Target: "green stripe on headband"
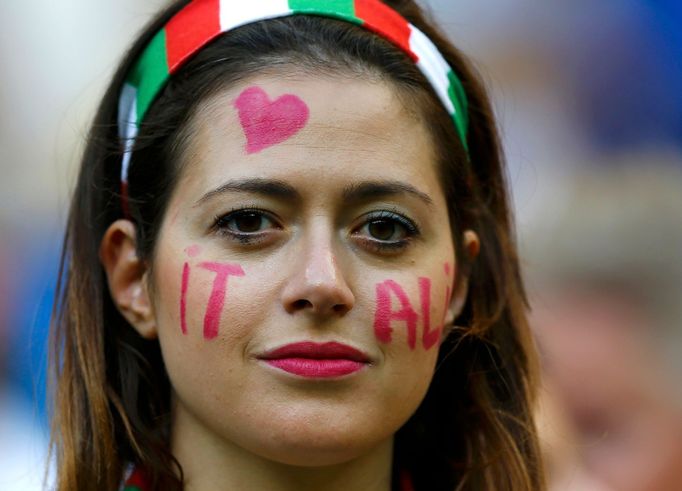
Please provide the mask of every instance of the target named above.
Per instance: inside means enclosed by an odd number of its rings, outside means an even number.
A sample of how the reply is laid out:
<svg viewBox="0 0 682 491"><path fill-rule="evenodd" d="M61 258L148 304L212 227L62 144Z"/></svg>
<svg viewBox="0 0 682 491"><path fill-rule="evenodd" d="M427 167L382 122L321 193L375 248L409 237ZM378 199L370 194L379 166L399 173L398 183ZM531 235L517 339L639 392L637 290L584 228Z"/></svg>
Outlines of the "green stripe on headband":
<svg viewBox="0 0 682 491"><path fill-rule="evenodd" d="M155 35L132 70L127 81L137 88L137 123L139 124L151 105L154 99L168 78L169 74L166 50L166 36L165 29L163 29Z"/></svg>
<svg viewBox="0 0 682 491"><path fill-rule="evenodd" d="M449 96L452 101L455 108L456 108L455 112L452 116L464 147L468 153L468 145L466 136L469 122L468 119L468 104L465 92L460 80L455 74L454 71L450 70L447 75L450 85L448 89Z"/></svg>
<svg viewBox="0 0 682 491"><path fill-rule="evenodd" d="M325 3L325 10L336 12L339 16L341 18L349 20L352 19L356 19L356 23L361 23L360 19L357 19L355 12L355 4L353 0L327 0ZM319 11L321 2L318 0L289 0L288 3L290 9L297 13L304 13L307 11Z"/></svg>

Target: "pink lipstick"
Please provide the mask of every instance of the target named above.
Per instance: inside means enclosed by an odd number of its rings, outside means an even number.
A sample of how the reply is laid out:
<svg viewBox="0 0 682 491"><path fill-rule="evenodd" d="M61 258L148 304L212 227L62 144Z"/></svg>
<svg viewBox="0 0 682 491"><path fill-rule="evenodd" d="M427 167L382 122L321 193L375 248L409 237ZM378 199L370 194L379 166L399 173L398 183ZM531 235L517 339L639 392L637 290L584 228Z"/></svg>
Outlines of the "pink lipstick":
<svg viewBox="0 0 682 491"><path fill-rule="evenodd" d="M308 342L300 342L286 345L266 353L259 358L274 367L292 374L309 378L329 378L345 376L360 370L370 363L369 357L360 351L350 346L335 342L320 343Z"/></svg>

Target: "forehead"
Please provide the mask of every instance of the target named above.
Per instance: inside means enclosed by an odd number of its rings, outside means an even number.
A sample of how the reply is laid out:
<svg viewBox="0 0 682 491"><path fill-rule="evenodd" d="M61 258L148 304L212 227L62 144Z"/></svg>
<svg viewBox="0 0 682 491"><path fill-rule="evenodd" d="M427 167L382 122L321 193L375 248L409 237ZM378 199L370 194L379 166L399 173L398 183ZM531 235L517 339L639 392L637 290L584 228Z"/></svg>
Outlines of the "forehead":
<svg viewBox="0 0 682 491"><path fill-rule="evenodd" d="M183 160L185 168L183 179L203 189L213 186L218 182L237 177L263 177L286 180L295 185L298 180L303 188L312 183L320 186L319 178L323 176L331 183L336 179L388 179L406 181L430 194L440 192L432 140L419 111L407 105L405 96L400 97L394 87L379 80L371 81L348 77L296 76L267 76L261 75L222 91L200 104L192 117ZM259 133L282 133L267 145L249 147L250 138ZM248 102L248 94L259 93L259 102L255 104ZM300 101L287 108L287 102Z"/></svg>

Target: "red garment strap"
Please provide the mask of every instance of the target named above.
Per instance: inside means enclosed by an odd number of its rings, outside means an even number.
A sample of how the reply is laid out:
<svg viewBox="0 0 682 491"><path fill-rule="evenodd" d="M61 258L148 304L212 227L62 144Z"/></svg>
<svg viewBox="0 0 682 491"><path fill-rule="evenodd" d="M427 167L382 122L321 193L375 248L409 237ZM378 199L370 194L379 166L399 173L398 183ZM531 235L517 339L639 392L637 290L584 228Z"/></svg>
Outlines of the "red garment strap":
<svg viewBox="0 0 682 491"><path fill-rule="evenodd" d="M148 477L144 471L140 467L136 466L133 471L128 478L125 483L122 491L151 491Z"/></svg>
<svg viewBox="0 0 682 491"><path fill-rule="evenodd" d="M148 477L139 467L135 467L125 483L122 491L151 491ZM400 472L399 483L399 487L400 491L415 491L410 474L406 471Z"/></svg>

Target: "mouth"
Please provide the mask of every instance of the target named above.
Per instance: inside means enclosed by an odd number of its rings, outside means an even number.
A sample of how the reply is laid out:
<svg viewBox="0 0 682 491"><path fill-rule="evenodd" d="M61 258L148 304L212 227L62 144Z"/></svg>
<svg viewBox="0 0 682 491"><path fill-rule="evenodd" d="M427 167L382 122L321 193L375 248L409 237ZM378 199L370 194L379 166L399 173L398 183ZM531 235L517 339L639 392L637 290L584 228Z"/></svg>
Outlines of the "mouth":
<svg viewBox="0 0 682 491"><path fill-rule="evenodd" d="M366 354L350 346L335 342L318 343L312 342L300 342L282 346L257 357L262 361L273 367L292 374L307 378L333 378L346 376L359 371L370 364L370 359Z"/></svg>

